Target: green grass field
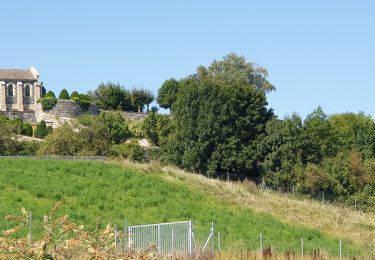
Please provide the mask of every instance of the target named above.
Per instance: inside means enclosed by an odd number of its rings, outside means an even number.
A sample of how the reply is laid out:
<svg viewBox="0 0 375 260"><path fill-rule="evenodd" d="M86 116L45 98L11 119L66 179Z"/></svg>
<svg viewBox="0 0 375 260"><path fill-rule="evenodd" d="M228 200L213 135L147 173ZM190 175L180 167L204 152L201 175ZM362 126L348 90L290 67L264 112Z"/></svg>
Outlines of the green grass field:
<svg viewBox="0 0 375 260"><path fill-rule="evenodd" d="M263 234L265 246L272 245L276 250L283 251L291 249L299 253L300 239L304 238L306 252L319 248L324 250L331 255L337 255L339 242L337 238L329 237L316 230L292 224L287 224L266 213L257 213L248 208L216 198L195 187L180 182L176 183L166 181L157 173L144 172L130 167L100 162L69 161L22 159L0 159L0 231L12 227L13 223L5 221L4 217L9 214L17 214L22 207L33 212L34 233L37 237L42 232L41 225L43 217L58 200L63 202L57 213L59 215L68 214L71 219L78 224L82 224L88 229L92 229L95 225L96 220L99 216L105 224L109 223L121 225L126 217L130 225L186 220L193 220L194 229L198 242L202 243L208 234L211 221L215 222L216 228L221 234L222 248L235 251L251 249L256 250L259 245L259 233ZM344 240L344 253L359 255L369 253L371 250Z"/></svg>

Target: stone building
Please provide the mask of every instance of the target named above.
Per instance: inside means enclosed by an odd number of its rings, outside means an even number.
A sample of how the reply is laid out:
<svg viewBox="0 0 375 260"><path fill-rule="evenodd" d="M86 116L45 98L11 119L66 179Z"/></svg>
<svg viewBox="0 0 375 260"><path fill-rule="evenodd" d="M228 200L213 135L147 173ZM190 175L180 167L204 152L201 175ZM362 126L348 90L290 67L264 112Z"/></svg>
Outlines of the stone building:
<svg viewBox="0 0 375 260"><path fill-rule="evenodd" d="M41 98L42 92L42 84L39 80L39 75L37 71L33 66L28 69L0 69L0 111L15 111L19 112L26 111L35 111L38 99Z"/></svg>

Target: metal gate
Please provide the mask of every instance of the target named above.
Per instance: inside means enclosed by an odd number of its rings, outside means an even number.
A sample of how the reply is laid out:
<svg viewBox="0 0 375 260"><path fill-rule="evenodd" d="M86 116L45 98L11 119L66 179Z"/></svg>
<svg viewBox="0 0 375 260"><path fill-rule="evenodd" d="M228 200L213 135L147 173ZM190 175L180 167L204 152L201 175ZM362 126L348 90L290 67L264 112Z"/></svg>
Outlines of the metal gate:
<svg viewBox="0 0 375 260"><path fill-rule="evenodd" d="M147 249L151 244L155 245L159 253L163 255L176 254L191 254L193 249L192 240L193 236L192 227L192 221L184 221L182 222L176 222L155 224L134 226L128 226L128 245L130 250L135 251L141 251Z"/></svg>

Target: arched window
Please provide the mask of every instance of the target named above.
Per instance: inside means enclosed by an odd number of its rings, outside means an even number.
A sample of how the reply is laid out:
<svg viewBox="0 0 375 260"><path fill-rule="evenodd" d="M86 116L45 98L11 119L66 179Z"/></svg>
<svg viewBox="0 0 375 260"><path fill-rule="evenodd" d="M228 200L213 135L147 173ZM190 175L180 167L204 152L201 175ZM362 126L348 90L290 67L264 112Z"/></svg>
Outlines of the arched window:
<svg viewBox="0 0 375 260"><path fill-rule="evenodd" d="M24 96L26 97L30 97L30 84L26 84L24 87Z"/></svg>
<svg viewBox="0 0 375 260"><path fill-rule="evenodd" d="M15 96L14 95L14 85L12 84L8 84L7 87L7 95L11 97Z"/></svg>

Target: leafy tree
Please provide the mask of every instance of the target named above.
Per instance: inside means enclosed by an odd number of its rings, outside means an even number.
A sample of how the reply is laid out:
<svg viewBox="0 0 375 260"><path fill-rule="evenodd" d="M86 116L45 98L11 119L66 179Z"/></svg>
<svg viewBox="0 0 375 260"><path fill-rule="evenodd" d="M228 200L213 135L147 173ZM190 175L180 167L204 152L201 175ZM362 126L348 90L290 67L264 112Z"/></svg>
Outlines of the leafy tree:
<svg viewBox="0 0 375 260"><path fill-rule="evenodd" d="M332 157L336 155L338 147L337 146L337 140L336 136L332 133L332 127L327 115L323 111L320 106L305 118L304 125L304 133L307 138L311 139L308 149L309 151L309 156L308 160L312 163L320 163L324 158L328 157Z"/></svg>
<svg viewBox="0 0 375 260"><path fill-rule="evenodd" d="M45 122L45 121L42 120L41 122L37 124L36 129L34 133L34 137L37 138L44 139L49 133L49 131Z"/></svg>
<svg viewBox="0 0 375 260"><path fill-rule="evenodd" d="M77 91L73 91L70 96L70 99L75 101L79 101L80 100L80 96L78 92Z"/></svg>
<svg viewBox="0 0 375 260"><path fill-rule="evenodd" d="M97 118L99 122L100 122L106 127L110 134L112 142L116 144L120 143L128 139L131 135L128 125L125 119L120 112L105 112L104 113L100 113L98 117Z"/></svg>
<svg viewBox="0 0 375 260"><path fill-rule="evenodd" d="M180 88L177 99L173 107L173 116L176 129L169 139L168 146L162 150L167 153L169 161L185 168L193 168L201 172L207 172L212 175L216 173L227 172L250 176L256 175L257 163L260 159L260 155L257 151L260 136L263 132L265 124L272 113L265 108L267 104L264 92L258 90L247 83L236 81L225 81L211 77L206 77L198 80L191 78L180 81Z"/></svg>
<svg viewBox="0 0 375 260"><path fill-rule="evenodd" d="M44 97L47 98L56 98L56 97L53 91L49 90L45 95Z"/></svg>
<svg viewBox="0 0 375 260"><path fill-rule="evenodd" d="M131 98L133 106L136 108L138 112L142 112L144 105L147 105L147 111L149 111L149 105L154 99L152 92L146 89L140 88L133 88L132 92L131 93Z"/></svg>
<svg viewBox="0 0 375 260"><path fill-rule="evenodd" d="M166 139L171 132L172 130L172 124L171 120L169 116L165 115L158 114L154 112L152 112L148 114L148 115L144 120L142 124L142 128L145 135L151 142L153 144L157 146L159 146L163 143L164 144L166 140Z"/></svg>
<svg viewBox="0 0 375 260"><path fill-rule="evenodd" d="M269 92L275 90L275 87L267 80L268 74L266 69L257 65L253 63L246 62L244 56L239 56L234 53L230 53L221 60L215 60L205 71L203 66L200 66L197 74L201 76L206 74L210 76L231 82L236 82L250 84L255 86L256 88L265 92Z"/></svg>
<svg viewBox="0 0 375 260"><path fill-rule="evenodd" d="M106 83L101 83L95 91L91 94L92 98L97 104L100 108L114 110L128 110L132 108L132 105L130 101L130 94L126 91L124 87L119 84L115 84L110 82Z"/></svg>
<svg viewBox="0 0 375 260"><path fill-rule="evenodd" d="M163 108L168 109L170 109L175 101L176 101L179 88L179 82L173 78L170 79L165 81L162 85L158 92L157 99L158 104Z"/></svg>
<svg viewBox="0 0 375 260"><path fill-rule="evenodd" d="M361 113L356 114L354 113L345 113L331 116L328 120L330 123L332 130L332 132L337 140L338 150L343 151L353 150L357 150L361 152L366 158L373 158L375 155L375 124L372 118Z"/></svg>
<svg viewBox="0 0 375 260"><path fill-rule="evenodd" d="M68 91L66 89L62 89L59 95L59 99L65 100L69 100L70 99Z"/></svg>

